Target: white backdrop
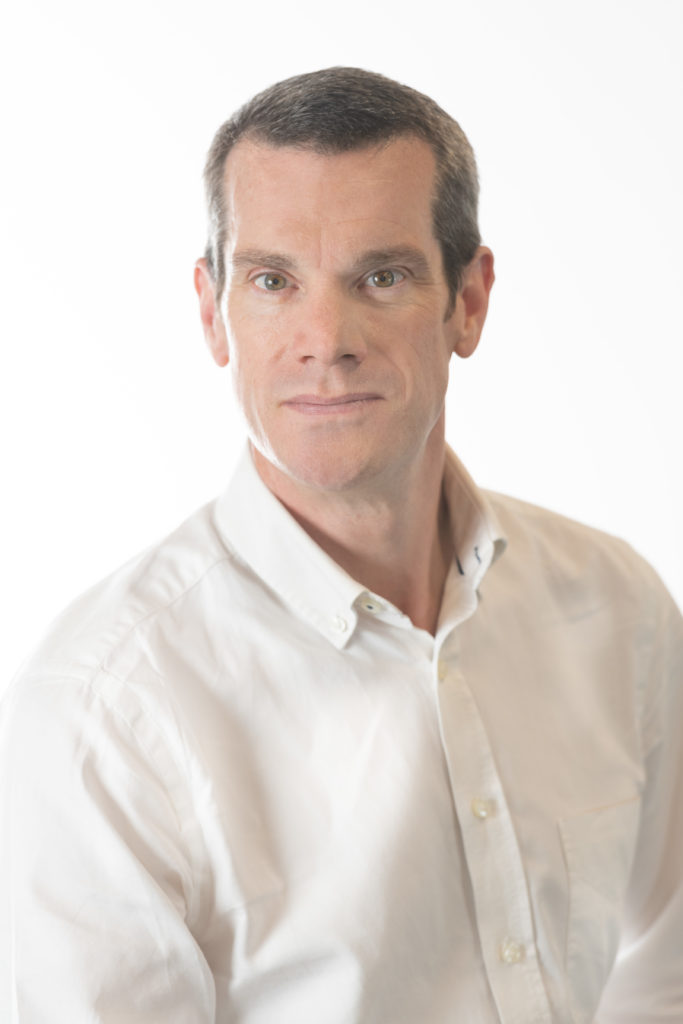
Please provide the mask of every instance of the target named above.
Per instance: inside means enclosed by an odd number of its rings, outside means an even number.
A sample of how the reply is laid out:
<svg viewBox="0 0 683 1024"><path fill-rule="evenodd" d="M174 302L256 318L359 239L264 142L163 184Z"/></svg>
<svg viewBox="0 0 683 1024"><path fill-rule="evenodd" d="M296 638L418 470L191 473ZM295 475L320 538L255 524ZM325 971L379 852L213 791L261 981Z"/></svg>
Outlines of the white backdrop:
<svg viewBox="0 0 683 1024"><path fill-rule="evenodd" d="M681 144L682 0L484 0L479 1L234 3L217 0L121 0L107 6L86 0L21 0L0 24L0 85L4 108L0 196L3 486L1 686L56 612L78 592L167 531L223 487L242 443L226 372L217 370L204 350L191 282L193 260L204 248L201 165L215 127L255 91L290 74L336 64L356 64L397 78L430 94L460 121L476 149L482 175L482 233L497 255L497 279L488 326L474 359L456 364L449 402L448 437L480 484L529 499L625 537L653 563L680 602L683 598L681 443L683 152Z"/></svg>

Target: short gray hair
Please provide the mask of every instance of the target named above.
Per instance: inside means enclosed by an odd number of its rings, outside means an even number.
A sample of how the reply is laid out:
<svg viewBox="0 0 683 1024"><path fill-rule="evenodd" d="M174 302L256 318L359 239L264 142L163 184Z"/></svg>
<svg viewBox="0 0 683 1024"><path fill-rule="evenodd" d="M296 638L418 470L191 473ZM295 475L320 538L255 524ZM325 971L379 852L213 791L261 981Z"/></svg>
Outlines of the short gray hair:
<svg viewBox="0 0 683 1024"><path fill-rule="evenodd" d="M209 219L208 240L205 255L219 300L225 285L226 212L224 190L225 161L236 142L245 137L274 146L290 146L330 154L359 149L405 136L414 136L428 143L436 158L436 185L433 207L433 231L441 247L445 274L453 307L464 269L472 259L481 240L477 221L478 181L474 152L458 123L428 96L379 74L355 68L335 67L289 78L266 89L245 104L217 130L208 154L204 173Z"/></svg>

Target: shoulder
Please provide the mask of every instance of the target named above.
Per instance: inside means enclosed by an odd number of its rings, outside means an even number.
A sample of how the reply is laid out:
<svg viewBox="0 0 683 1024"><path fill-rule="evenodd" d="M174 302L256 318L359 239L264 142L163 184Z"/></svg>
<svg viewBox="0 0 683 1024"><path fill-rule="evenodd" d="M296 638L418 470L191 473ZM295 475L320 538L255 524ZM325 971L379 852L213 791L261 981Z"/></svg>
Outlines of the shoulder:
<svg viewBox="0 0 683 1024"><path fill-rule="evenodd" d="M512 497L493 492L486 492L486 496L494 512L507 543L507 549L500 561L500 573L512 578L524 590L526 586L542 587L549 599L584 606L587 599L593 603L620 604L635 614L654 613L666 606L675 617L677 609L656 572L644 558L625 540L552 511Z"/></svg>
<svg viewBox="0 0 683 1024"><path fill-rule="evenodd" d="M580 665L584 681L598 678L618 687L619 700L624 703L631 679L642 725L644 749L652 748L664 731L664 719L680 722L680 703L683 699L683 621L680 611L652 566L624 540L546 509L496 493L488 493L488 498L508 546L484 580L483 600L496 637L505 626L522 636L539 659L542 650L551 652L551 661L558 656L568 665Z"/></svg>
<svg viewBox="0 0 683 1024"><path fill-rule="evenodd" d="M101 670L113 664L149 624L164 616L232 556L220 539L214 527L214 501L195 512L167 537L141 552L76 598L49 626L37 648L24 663L14 682L54 678L88 682Z"/></svg>

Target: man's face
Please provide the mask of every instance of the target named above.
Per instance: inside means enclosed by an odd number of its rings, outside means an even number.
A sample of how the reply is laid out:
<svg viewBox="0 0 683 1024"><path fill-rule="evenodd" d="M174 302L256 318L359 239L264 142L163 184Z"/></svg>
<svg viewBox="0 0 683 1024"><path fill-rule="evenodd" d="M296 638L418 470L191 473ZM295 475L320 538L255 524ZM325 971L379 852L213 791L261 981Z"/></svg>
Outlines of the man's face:
<svg viewBox="0 0 683 1024"><path fill-rule="evenodd" d="M224 175L227 212L226 290L211 325L211 348L220 365L230 360L236 393L248 426L258 468L271 487L274 473L315 489L373 488L401 480L402 472L424 456L426 445L443 444L443 413L449 362L463 329L463 315L445 319L449 301L440 248L431 228L435 159L424 142L403 137L383 146L331 156L242 140L229 155Z"/></svg>

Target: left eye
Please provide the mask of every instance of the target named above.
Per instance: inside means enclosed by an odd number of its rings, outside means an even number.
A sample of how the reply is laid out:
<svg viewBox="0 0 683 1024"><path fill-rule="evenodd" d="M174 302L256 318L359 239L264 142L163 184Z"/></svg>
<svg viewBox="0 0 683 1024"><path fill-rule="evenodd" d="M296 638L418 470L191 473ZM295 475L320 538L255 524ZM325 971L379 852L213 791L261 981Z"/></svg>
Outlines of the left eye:
<svg viewBox="0 0 683 1024"><path fill-rule="evenodd" d="M387 269L374 272L365 279L365 283L370 285L371 287L384 289L389 288L397 284L404 279L404 275L400 271Z"/></svg>
<svg viewBox="0 0 683 1024"><path fill-rule="evenodd" d="M259 288L270 291L279 291L286 287L288 282L286 277L282 274L275 272L263 273L253 279L253 283Z"/></svg>

